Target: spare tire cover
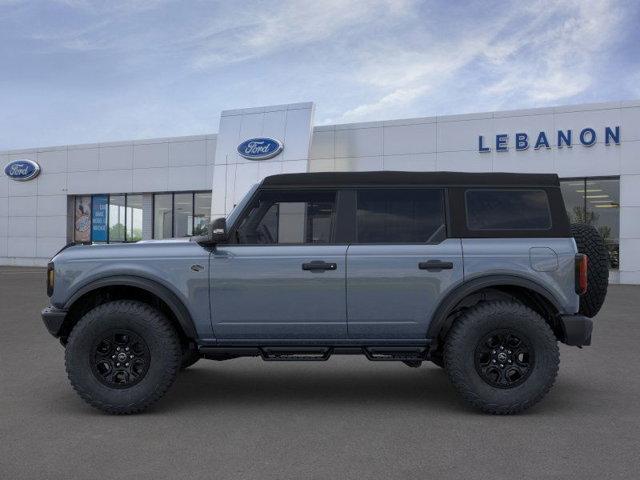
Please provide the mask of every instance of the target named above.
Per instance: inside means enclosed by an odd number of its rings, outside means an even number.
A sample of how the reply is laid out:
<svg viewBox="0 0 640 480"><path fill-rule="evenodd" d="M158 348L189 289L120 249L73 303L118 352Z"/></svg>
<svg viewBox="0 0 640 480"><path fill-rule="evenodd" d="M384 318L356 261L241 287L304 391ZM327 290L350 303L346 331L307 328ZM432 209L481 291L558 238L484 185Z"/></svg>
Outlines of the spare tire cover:
<svg viewBox="0 0 640 480"><path fill-rule="evenodd" d="M598 231L592 226L585 224L572 224L571 229L572 235L576 241L578 252L588 256L588 266L587 270L588 276L587 287L587 291L584 295L580 296L580 306L579 313L588 317L593 317L599 312L605 299L608 287L609 269L609 254L602 237Z"/></svg>

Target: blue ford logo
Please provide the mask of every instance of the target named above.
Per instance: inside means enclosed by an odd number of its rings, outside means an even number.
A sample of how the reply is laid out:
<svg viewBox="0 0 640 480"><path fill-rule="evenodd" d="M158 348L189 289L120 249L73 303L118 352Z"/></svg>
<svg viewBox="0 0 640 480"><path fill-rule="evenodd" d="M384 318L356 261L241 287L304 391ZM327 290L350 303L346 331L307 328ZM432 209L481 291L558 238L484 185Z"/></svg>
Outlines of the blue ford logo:
<svg viewBox="0 0 640 480"><path fill-rule="evenodd" d="M270 138L254 138L245 141L238 146L237 149L238 153L243 157L252 160L262 160L274 157L280 153L283 149L283 145L280 141Z"/></svg>
<svg viewBox="0 0 640 480"><path fill-rule="evenodd" d="M40 165L32 160L24 159L13 161L6 165L4 171L7 176L12 179L18 181L26 181L37 177L40 172Z"/></svg>

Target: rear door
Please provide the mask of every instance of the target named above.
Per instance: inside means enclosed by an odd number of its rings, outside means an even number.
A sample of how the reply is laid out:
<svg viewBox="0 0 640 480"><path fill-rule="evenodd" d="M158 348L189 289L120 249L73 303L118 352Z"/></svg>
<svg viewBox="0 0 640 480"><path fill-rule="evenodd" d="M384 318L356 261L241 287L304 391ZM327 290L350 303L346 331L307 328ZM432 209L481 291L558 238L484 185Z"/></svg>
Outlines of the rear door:
<svg viewBox="0 0 640 480"><path fill-rule="evenodd" d="M447 238L444 189L414 188L398 189L370 188L356 191L356 241L349 246L347 253L347 310L349 339L424 339L432 315L444 293L463 280L461 240Z"/></svg>

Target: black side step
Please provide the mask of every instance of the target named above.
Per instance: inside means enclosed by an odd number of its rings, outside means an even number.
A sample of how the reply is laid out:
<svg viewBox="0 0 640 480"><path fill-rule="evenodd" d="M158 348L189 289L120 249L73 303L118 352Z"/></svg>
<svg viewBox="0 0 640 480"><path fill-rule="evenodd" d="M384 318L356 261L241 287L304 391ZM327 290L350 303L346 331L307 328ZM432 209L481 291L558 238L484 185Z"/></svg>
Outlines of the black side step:
<svg viewBox="0 0 640 480"><path fill-rule="evenodd" d="M422 361L427 359L428 351L427 347L365 347L363 350L368 359L372 361Z"/></svg>
<svg viewBox="0 0 640 480"><path fill-rule="evenodd" d="M293 348L285 347L281 348L275 347L265 347L260 349L261 355L264 361L327 361L333 352L332 347L309 347Z"/></svg>

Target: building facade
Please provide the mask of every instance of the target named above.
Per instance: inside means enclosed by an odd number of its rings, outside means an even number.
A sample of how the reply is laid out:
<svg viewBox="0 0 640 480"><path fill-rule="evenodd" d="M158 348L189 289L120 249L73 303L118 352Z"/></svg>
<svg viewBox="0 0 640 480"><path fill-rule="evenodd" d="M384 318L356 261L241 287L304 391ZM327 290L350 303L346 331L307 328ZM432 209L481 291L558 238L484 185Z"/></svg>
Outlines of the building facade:
<svg viewBox="0 0 640 480"><path fill-rule="evenodd" d="M204 229L212 217L225 215L253 184L271 173L378 170L557 173L561 179L567 211L572 221L592 223L603 234L611 254L611 282L640 284L640 100L608 103L347 124L314 126L314 103L305 103L224 111L220 118L218 134L28 149L0 152L0 165L5 166L0 179L0 265L42 265L68 242L124 242L195 235Z"/></svg>

